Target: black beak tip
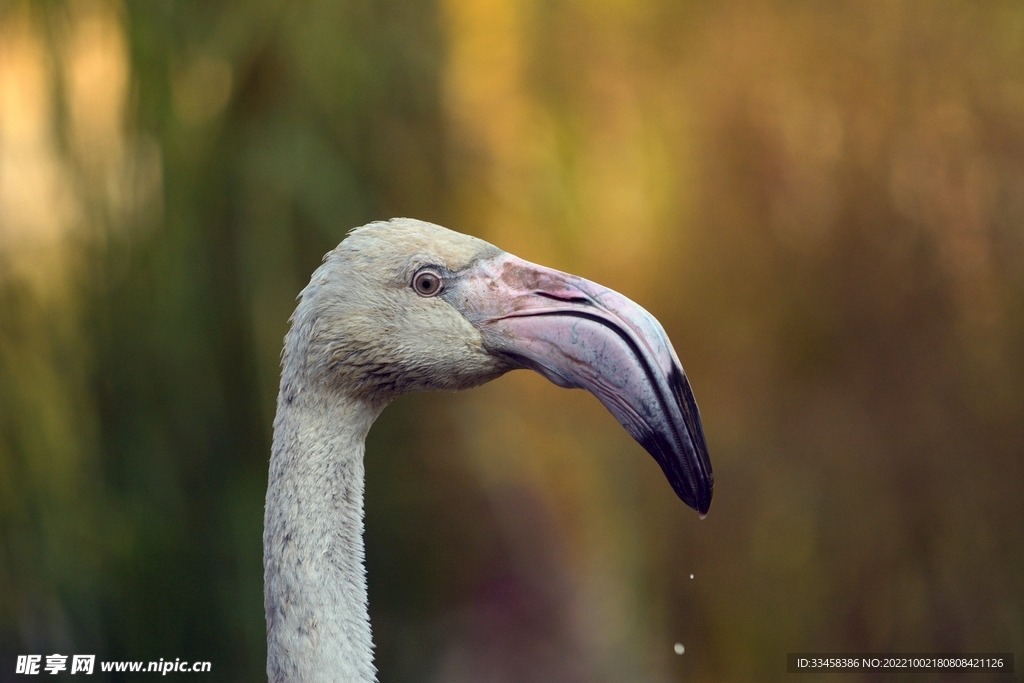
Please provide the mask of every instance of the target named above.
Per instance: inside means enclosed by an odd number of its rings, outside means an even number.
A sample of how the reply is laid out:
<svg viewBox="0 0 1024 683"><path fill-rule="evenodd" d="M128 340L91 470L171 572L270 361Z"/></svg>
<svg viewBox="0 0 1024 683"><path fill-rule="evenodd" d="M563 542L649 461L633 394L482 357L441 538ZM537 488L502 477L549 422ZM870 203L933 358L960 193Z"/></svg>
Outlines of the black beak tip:
<svg viewBox="0 0 1024 683"><path fill-rule="evenodd" d="M695 503L692 507L697 511L701 519L705 518L710 508L713 496L714 488L714 479L710 467L709 459L705 450L698 466L693 483L696 490Z"/></svg>
<svg viewBox="0 0 1024 683"><path fill-rule="evenodd" d="M673 468L681 477L668 476L673 487L686 504L698 512L701 519L705 518L710 508L714 487L714 481L710 459L697 405L687 378L679 366L669 373L668 380L682 417L682 424L679 433L684 434L682 451L676 454L681 467ZM663 467L667 475L671 468Z"/></svg>
<svg viewBox="0 0 1024 683"><path fill-rule="evenodd" d="M664 474L677 496L689 507L697 511L702 519L708 514L713 496L714 482L709 459L701 441L699 448L685 447L680 451L677 444L672 441L665 434L651 433L647 438L637 439L660 465Z"/></svg>
<svg viewBox="0 0 1024 683"><path fill-rule="evenodd" d="M670 478L673 488L682 501L688 506L698 512L700 518L704 519L707 515L710 508L713 496L714 485L712 480L700 473L694 479L680 478Z"/></svg>
<svg viewBox="0 0 1024 683"><path fill-rule="evenodd" d="M694 509L698 512L700 519L704 519L707 515L710 508L713 495L713 482L706 483L701 489Z"/></svg>

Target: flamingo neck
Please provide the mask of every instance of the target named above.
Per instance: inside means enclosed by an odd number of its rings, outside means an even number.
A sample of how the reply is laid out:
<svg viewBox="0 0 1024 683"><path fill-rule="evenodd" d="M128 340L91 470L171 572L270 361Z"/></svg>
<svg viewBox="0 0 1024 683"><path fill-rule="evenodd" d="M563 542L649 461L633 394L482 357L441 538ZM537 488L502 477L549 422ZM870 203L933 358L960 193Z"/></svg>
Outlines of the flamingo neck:
<svg viewBox="0 0 1024 683"><path fill-rule="evenodd" d="M299 387L286 379L282 384L275 424L265 512L264 550L265 596L268 642L267 675L271 683L316 683L332 681L375 682L364 560L363 521L365 438L380 409L325 388Z"/></svg>

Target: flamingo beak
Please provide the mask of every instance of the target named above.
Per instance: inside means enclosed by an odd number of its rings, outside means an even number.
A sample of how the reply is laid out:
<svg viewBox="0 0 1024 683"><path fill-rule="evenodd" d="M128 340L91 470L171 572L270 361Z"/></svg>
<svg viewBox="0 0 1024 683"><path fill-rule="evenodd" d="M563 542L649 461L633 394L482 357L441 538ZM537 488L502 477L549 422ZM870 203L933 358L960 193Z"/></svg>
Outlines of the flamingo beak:
<svg viewBox="0 0 1024 683"><path fill-rule="evenodd" d="M651 314L621 294L579 277L546 268L505 253L479 262L461 274L441 296L458 309L481 332L488 352L506 360L512 368L532 368L560 387L585 389L595 395L633 437L656 459L677 495L704 518L710 506L714 487L712 470L698 410L692 391L676 354L662 326Z"/></svg>

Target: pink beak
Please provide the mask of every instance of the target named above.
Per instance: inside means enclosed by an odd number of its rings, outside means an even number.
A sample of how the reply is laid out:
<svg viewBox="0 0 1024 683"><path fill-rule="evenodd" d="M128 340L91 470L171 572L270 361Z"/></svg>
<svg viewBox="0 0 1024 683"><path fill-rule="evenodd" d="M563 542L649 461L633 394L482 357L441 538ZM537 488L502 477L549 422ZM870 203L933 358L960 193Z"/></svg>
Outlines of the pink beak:
<svg viewBox="0 0 1024 683"><path fill-rule="evenodd" d="M584 389L594 394L636 440L656 459L680 499L705 517L713 495L713 475L696 402L676 354L662 326L649 312L620 294L579 277L536 265L506 253L479 262L457 277L442 295L482 333L489 352L506 360L511 368L531 368L561 387Z"/></svg>

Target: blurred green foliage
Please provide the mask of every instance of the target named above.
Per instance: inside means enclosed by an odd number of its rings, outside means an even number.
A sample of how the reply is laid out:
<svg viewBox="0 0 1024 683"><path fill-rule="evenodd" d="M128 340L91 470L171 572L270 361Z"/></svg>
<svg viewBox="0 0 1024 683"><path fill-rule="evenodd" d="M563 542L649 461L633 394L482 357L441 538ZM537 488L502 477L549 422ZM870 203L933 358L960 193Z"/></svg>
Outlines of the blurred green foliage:
<svg viewBox="0 0 1024 683"><path fill-rule="evenodd" d="M712 513L700 523L674 497L655 466L592 398L519 373L467 394L405 397L385 412L367 444L367 541L371 604L381 681L779 680L790 651L1024 651L1024 112L1024 8L1013 2L780 3L444 1L150 2L10 0L0 5L0 663L26 652L96 653L100 659L210 659L215 680L249 681L263 678L262 510L282 340L295 297L322 256L353 226L396 215L416 216L484 237L531 260L578 272L626 293L657 314L672 336L699 400L718 481Z"/></svg>

